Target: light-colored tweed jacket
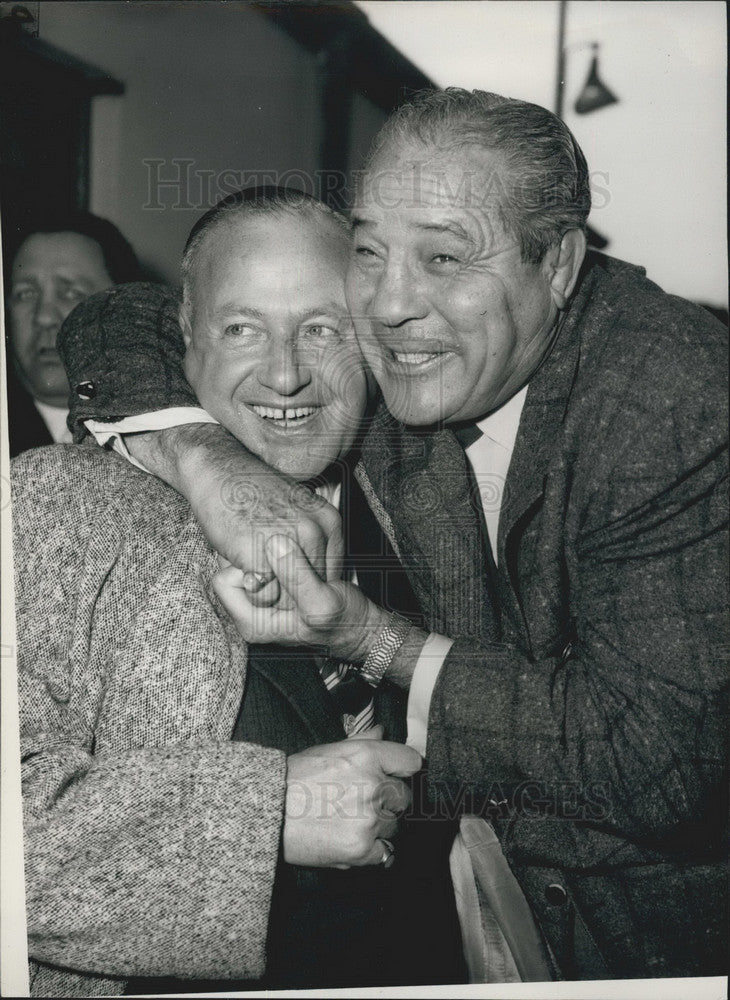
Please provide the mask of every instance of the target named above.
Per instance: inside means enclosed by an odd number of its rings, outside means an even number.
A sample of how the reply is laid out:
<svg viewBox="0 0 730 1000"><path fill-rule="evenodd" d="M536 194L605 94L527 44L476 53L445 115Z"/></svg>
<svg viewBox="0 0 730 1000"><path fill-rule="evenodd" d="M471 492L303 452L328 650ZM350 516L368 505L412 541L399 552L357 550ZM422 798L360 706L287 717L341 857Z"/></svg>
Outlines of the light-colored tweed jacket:
<svg viewBox="0 0 730 1000"><path fill-rule="evenodd" d="M280 751L229 741L242 696L246 649L209 588L216 561L186 503L166 486L97 447L55 446L25 453L12 463L13 504L28 922L32 995L93 996L123 993L127 977L147 974L199 978L254 978L263 974L268 913L283 814L285 759Z"/></svg>

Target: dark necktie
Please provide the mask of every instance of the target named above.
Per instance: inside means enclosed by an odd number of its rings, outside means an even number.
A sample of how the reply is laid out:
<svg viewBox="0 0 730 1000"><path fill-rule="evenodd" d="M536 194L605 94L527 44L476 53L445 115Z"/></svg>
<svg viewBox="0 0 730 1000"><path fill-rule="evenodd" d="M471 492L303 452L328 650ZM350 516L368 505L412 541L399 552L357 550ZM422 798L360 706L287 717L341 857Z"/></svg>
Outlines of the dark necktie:
<svg viewBox="0 0 730 1000"><path fill-rule="evenodd" d="M347 736L355 736L374 726L374 689L361 678L358 671L349 664L329 657L314 655L321 676L337 713L341 718ZM315 479L302 484L315 494L325 480L319 481ZM347 483L343 481L341 493L341 508L346 509L347 497Z"/></svg>
<svg viewBox="0 0 730 1000"><path fill-rule="evenodd" d="M464 424L453 429L454 434L464 450L465 450L483 435L483 433L476 424Z"/></svg>

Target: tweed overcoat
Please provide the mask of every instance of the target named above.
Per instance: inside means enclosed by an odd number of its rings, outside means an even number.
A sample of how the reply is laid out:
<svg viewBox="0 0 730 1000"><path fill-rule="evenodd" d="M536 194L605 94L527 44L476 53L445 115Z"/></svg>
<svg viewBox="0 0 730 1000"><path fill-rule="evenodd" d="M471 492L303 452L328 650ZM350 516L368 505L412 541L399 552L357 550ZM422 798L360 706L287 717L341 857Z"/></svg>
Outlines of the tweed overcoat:
<svg viewBox="0 0 730 1000"><path fill-rule="evenodd" d="M661 292L638 268L600 256L589 260L552 354L530 382L500 509L497 572L489 569L465 456L450 430L413 434L380 409L364 446L359 472L366 496L405 566L432 629L456 639L439 675L430 709L427 756L432 787L444 800L489 817L564 976L574 979L725 974L727 957L727 871L723 846L727 815L727 331L702 309Z"/></svg>
<svg viewBox="0 0 730 1000"><path fill-rule="evenodd" d="M396 868L315 869L283 864L280 848L285 754L345 738L341 717L312 657L303 650L247 649L209 588L216 561L187 505L174 491L101 448L59 446L32 451L13 463L23 770L26 823L28 918L34 995L74 995L283 988L456 982L464 976L457 919L446 859L453 831L448 824L401 823ZM350 479L342 481L349 524L348 553L357 553L365 586L374 559L393 587L402 573ZM405 739L405 695L387 682L375 694L375 714L388 740ZM396 607L413 614L411 589L401 579Z"/></svg>
<svg viewBox="0 0 730 1000"><path fill-rule="evenodd" d="M166 486L97 448L58 445L30 451L11 462L26 864L26 896L33 996L121 995L130 976L255 979L264 972L268 913L279 848L285 783L285 755L276 749L229 741L242 698L246 664L245 646L209 587L216 561L186 503Z"/></svg>

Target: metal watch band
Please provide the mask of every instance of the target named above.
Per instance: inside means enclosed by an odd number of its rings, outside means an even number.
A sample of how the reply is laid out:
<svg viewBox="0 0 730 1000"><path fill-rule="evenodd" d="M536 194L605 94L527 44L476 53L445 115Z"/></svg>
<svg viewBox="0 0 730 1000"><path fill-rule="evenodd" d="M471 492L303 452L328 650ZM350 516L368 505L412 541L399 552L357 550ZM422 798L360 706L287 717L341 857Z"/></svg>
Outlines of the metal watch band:
<svg viewBox="0 0 730 1000"><path fill-rule="evenodd" d="M373 687L378 687L383 677L412 627L412 622L397 613L392 613L389 620L379 633L373 645L360 670L361 678Z"/></svg>

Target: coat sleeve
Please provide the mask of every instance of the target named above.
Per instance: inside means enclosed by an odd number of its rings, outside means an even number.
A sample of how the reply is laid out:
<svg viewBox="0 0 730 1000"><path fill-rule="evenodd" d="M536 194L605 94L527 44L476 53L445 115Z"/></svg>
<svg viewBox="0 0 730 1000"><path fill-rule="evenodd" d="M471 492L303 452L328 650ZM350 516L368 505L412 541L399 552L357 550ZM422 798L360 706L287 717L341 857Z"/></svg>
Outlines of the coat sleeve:
<svg viewBox="0 0 730 1000"><path fill-rule="evenodd" d="M173 407L199 407L194 391L184 375L183 361L185 350L178 319L180 300L178 292L161 285L146 283L130 283L94 295L84 301L67 318L59 334L57 346L65 366L71 387L69 423L77 443L87 435L84 420L115 421L125 417Z"/></svg>
<svg viewBox="0 0 730 1000"><path fill-rule="evenodd" d="M472 803L503 802L516 813L584 819L619 837L680 845L687 833L721 813L720 796L726 757L725 724L727 681L727 420L721 374L711 374L701 392L678 393L675 387L661 400L662 386L622 401L615 414L600 413L596 426L581 428L587 487L581 496L580 454L574 458L569 486L573 493L559 520L566 546L560 588L572 625L572 647L553 655L531 655L522 647L457 640L448 654L431 702L427 751L431 781L454 802L472 794ZM521 581L532 594L532 610L556 592L554 575L542 589L540 553L532 563L537 579ZM565 858L541 858L547 863L580 864L581 849L573 843ZM650 377L656 381L663 361L656 359Z"/></svg>
<svg viewBox="0 0 730 1000"><path fill-rule="evenodd" d="M83 510L75 507L84 488L84 461L76 460L77 491L66 489L57 462L48 461L49 449L21 457L12 470L23 795L25 822L26 894L30 957L36 961L80 972L122 977L163 975L184 978L258 978L264 970L268 910L279 852L285 782L285 757L280 751L201 735L178 741L149 734L149 744L99 751L95 742L110 680L103 659L92 655L94 640L85 618L103 628L125 609L118 593L109 601L103 584L122 555L117 551L89 553L97 541ZM126 710L117 698L115 712ZM160 731L168 722L160 715Z"/></svg>

